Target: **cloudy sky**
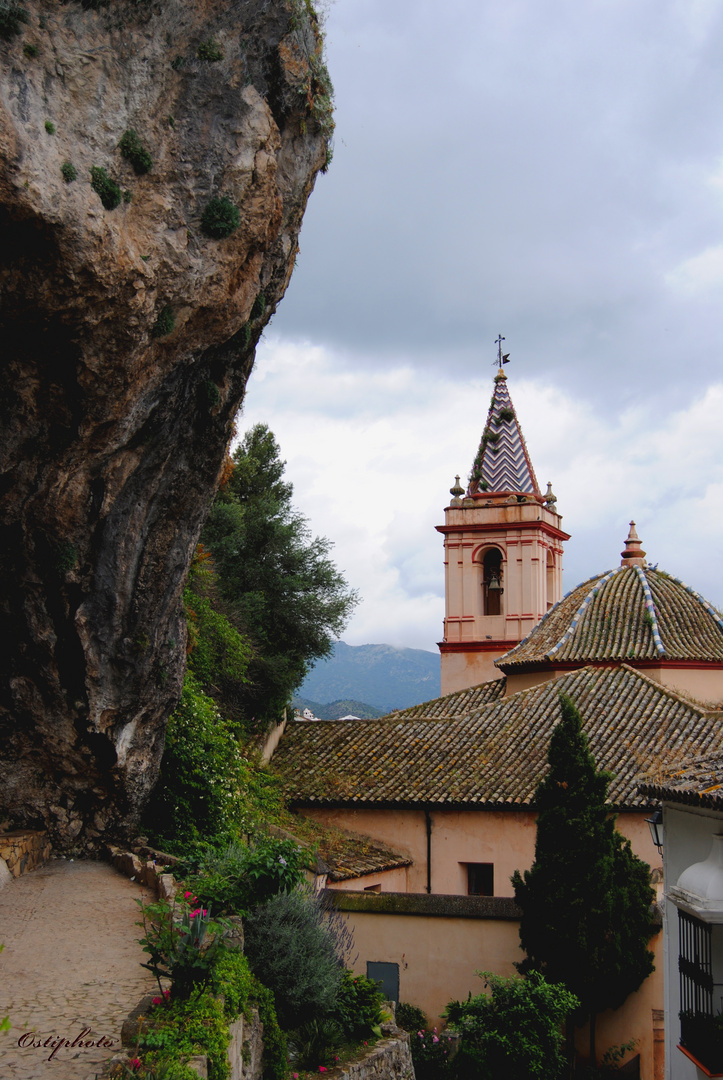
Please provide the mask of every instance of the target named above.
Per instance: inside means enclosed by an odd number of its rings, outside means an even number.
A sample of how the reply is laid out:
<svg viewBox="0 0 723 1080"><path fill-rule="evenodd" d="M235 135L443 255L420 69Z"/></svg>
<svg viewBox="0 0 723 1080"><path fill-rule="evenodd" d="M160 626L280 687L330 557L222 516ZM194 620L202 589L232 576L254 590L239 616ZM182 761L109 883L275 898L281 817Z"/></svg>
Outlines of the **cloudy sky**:
<svg viewBox="0 0 723 1080"><path fill-rule="evenodd" d="M451 0L335 0L326 17L328 63L336 91L335 154L328 174L319 178L302 228L300 257L288 292L261 343L239 428L266 421L278 437L298 506L315 532L333 539L335 560L364 599L343 637L350 644L385 642L433 650L441 635L443 612L442 538L437 532L456 472L466 480L487 415L497 332L506 336L509 386L541 486L551 480L568 533L564 589L618 563L629 520L634 517L649 558L723 606L723 373L721 369L723 266L723 7L718 0Z"/></svg>

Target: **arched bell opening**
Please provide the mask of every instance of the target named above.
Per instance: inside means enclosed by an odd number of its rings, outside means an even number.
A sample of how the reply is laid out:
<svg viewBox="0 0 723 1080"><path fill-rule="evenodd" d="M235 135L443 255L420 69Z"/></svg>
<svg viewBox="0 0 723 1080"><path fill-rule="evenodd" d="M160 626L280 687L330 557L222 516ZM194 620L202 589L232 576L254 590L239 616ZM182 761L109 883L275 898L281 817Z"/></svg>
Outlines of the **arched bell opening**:
<svg viewBox="0 0 723 1080"><path fill-rule="evenodd" d="M555 567L554 556L551 550L548 549L546 563L546 610L548 611L554 606L555 584Z"/></svg>
<svg viewBox="0 0 723 1080"><path fill-rule="evenodd" d="M503 578L502 563L503 559L502 552L497 548L488 548L481 557L482 578L483 612L484 616L497 616L503 613Z"/></svg>

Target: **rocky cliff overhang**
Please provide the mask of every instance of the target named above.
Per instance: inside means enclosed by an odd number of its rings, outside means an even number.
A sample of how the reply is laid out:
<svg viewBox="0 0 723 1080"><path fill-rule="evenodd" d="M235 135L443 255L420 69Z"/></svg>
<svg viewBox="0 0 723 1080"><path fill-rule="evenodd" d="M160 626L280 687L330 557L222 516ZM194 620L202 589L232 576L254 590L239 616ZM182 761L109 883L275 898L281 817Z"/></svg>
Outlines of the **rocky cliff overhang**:
<svg viewBox="0 0 723 1080"><path fill-rule="evenodd" d="M132 827L156 778L167 717L178 699L185 663L185 629L179 594L212 498L261 332L285 290L295 259L300 221L317 173L327 163L331 118L318 26L307 0L92 0L88 4L25 0L0 4L0 356L4 382L0 414L0 534L2 650L0 689L0 819L49 828L56 844L93 846L100 837ZM208 217L213 199L222 221Z"/></svg>

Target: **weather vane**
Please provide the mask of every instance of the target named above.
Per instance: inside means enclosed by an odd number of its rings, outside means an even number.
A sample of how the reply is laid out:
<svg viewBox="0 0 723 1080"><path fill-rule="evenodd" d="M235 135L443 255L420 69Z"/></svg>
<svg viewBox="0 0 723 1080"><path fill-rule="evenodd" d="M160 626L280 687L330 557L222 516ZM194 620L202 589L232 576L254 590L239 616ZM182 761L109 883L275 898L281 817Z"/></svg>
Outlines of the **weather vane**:
<svg viewBox="0 0 723 1080"><path fill-rule="evenodd" d="M504 364L508 363L510 354L502 354L502 342L506 340L500 333L495 342L498 346L498 358L493 363L493 367L496 363L501 371Z"/></svg>

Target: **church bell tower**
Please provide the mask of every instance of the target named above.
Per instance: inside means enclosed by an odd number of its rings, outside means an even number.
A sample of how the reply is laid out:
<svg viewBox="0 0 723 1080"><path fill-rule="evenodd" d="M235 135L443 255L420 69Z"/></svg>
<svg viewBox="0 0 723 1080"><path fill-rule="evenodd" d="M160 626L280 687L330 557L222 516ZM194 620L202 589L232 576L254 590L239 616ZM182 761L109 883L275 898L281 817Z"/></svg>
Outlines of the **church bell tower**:
<svg viewBox="0 0 723 1080"><path fill-rule="evenodd" d="M498 342L498 365L490 407L466 493L456 478L451 501L445 510L445 524L436 527L444 536L446 609L443 641L439 643L441 658L441 690L443 695L500 677L493 662L524 639L562 595L562 565L563 543L570 538L562 529L551 485L541 494L508 389L500 338Z"/></svg>

